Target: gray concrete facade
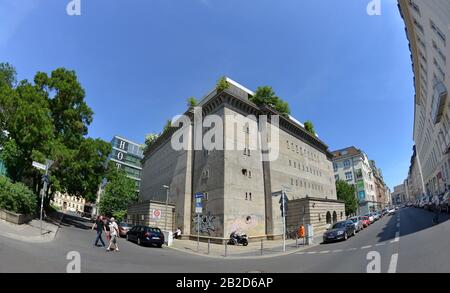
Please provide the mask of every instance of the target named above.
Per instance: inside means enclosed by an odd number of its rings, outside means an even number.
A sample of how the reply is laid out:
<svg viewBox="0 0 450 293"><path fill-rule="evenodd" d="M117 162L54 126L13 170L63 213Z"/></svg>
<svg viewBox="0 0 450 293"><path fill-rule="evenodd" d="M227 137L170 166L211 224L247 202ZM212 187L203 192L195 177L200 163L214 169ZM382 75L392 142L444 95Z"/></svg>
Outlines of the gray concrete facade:
<svg viewBox="0 0 450 293"><path fill-rule="evenodd" d="M222 92L213 91L200 102L203 117L214 114L223 119L223 139L225 146L229 144L243 147L234 149L194 150L194 135L200 131L204 135L208 128L198 129L194 123L196 117L191 109L184 114L191 118L184 139L190 149L177 151L171 147L171 139L178 128L173 128L164 134L152 145L148 149L143 160L140 195L140 201L156 200L165 202L166 194L163 185L170 185L169 202L175 206L175 217L176 225L181 227L185 235L189 233L195 238L200 225L200 235L225 240L232 231L244 232L252 238L276 238L282 235L283 228L278 196L274 196L279 190L285 190L291 201L303 199L311 206L307 221L317 226L317 232L324 230L324 223L316 220L326 218L326 212L341 214L344 210L344 204L337 200L331 157L327 146L316 136L308 133L296 120L280 116L278 141L275 148L279 155L277 159L270 161L263 161L264 152L256 141L260 141L262 146L270 139L261 136L261 128L271 129L272 125L271 121L259 124L261 115L277 114L271 108L254 105L248 98L252 93L230 80L230 87ZM199 226L194 210L193 194L204 193L203 210ZM288 209L288 217L300 218L295 209ZM313 198L320 200L320 210L313 207Z"/></svg>

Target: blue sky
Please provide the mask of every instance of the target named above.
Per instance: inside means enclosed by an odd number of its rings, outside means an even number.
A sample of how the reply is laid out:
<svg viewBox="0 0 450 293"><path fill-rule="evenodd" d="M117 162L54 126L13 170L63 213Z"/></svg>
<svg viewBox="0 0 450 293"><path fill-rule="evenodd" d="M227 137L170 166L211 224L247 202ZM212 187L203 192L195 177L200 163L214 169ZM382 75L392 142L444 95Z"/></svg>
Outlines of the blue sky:
<svg viewBox="0 0 450 293"><path fill-rule="evenodd" d="M264 85L271 85L280 97L289 102L294 117L301 121L312 120L319 135L333 150L354 145L364 150L382 170L386 181L391 188L406 177L412 152L413 108L413 80L407 40L395 0L382 0L382 16L369 16L365 9L370 0L132 0L126 1L82 0L81 16L68 16L65 9L70 0L0 0L0 61L10 62L16 67L20 79L31 79L36 71L50 71L60 66L75 70L87 94L87 102L95 113L94 120L89 129L89 136L102 138L109 141L116 133L142 143L147 133L160 131L166 120L185 111L185 99L191 96L201 97L214 87L216 80L221 76L226 75L251 89Z"/></svg>

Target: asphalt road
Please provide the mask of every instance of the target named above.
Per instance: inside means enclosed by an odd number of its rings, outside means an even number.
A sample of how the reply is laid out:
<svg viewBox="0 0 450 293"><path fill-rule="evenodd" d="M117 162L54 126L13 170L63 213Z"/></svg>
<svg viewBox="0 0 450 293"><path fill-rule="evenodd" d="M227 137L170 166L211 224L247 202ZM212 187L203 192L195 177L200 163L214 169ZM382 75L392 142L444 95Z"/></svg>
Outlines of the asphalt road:
<svg viewBox="0 0 450 293"><path fill-rule="evenodd" d="M441 224L432 226L433 213L413 208L404 208L392 216L386 216L355 236L344 242L318 245L294 254L262 259L217 259L188 254L167 248L140 247L123 239L119 242L120 252L107 252L102 248L93 246L95 232L90 229L91 223L73 216L66 216L63 225L53 242L38 244L25 243L0 237L0 272L56 272L65 273L70 261L66 258L69 252L74 251L80 254L81 272L176 272L180 273L215 272L243 273L256 271L263 272L293 272L297 273L306 272L342 273L367 272L450 272L450 254L448 249L450 245L450 215L441 213Z"/></svg>

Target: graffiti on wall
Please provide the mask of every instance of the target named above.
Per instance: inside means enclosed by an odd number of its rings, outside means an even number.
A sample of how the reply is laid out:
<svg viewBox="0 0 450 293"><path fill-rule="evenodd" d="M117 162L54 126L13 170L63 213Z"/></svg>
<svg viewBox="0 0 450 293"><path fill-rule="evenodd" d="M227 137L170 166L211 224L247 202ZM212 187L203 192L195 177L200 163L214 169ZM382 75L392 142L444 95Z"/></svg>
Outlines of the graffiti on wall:
<svg viewBox="0 0 450 293"><path fill-rule="evenodd" d="M231 223L230 228L232 232L244 233L248 233L254 229L258 226L258 221L256 216L247 216L245 217L241 217L236 219L232 222Z"/></svg>
<svg viewBox="0 0 450 293"><path fill-rule="evenodd" d="M211 213L208 213L208 215L200 215L200 217L194 216L193 220L194 230L196 232L198 232L198 227L200 228L200 233L204 233L209 235L216 230L214 222L216 217L211 215ZM198 223L198 219L200 219L200 221L199 226Z"/></svg>

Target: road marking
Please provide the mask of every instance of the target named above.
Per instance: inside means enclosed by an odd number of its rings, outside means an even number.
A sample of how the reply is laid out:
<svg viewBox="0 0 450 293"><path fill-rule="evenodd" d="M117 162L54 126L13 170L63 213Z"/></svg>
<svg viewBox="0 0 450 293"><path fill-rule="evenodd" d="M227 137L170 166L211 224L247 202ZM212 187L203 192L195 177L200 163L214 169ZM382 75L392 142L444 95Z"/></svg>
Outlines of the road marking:
<svg viewBox="0 0 450 293"><path fill-rule="evenodd" d="M339 250L334 250L333 253L336 253L344 251L341 249L337 249Z"/></svg>
<svg viewBox="0 0 450 293"><path fill-rule="evenodd" d="M384 241L383 243L379 243L375 245L376 247L385 245L386 244Z"/></svg>
<svg viewBox="0 0 450 293"><path fill-rule="evenodd" d="M400 223L398 222L397 224L397 228L400 228Z"/></svg>
<svg viewBox="0 0 450 293"><path fill-rule="evenodd" d="M399 231L397 231L395 237L395 239L390 242L393 243L400 241L399 240Z"/></svg>
<svg viewBox="0 0 450 293"><path fill-rule="evenodd" d="M321 251L320 254L326 254L330 252L331 251L327 250L325 251Z"/></svg>
<svg viewBox="0 0 450 293"><path fill-rule="evenodd" d="M368 246L361 247L361 249L367 249L372 247L372 245L368 245Z"/></svg>
<svg viewBox="0 0 450 293"><path fill-rule="evenodd" d="M310 255L318 253L315 251L311 251L313 252L309 252L306 254L310 254Z"/></svg>
<svg viewBox="0 0 450 293"><path fill-rule="evenodd" d="M398 257L398 254L394 254L391 256L391 260L389 266L388 273L396 273Z"/></svg>

